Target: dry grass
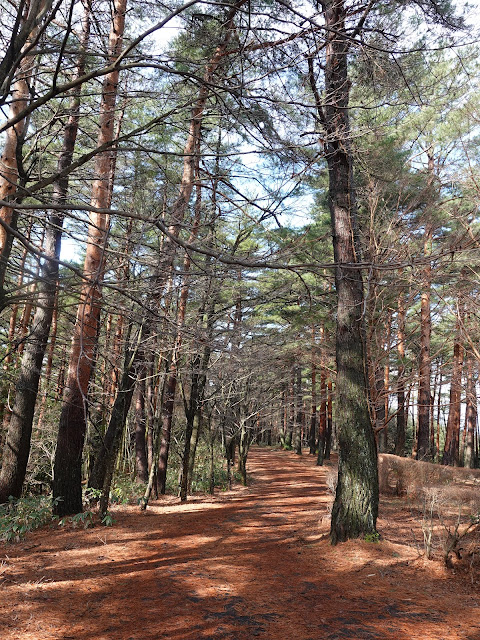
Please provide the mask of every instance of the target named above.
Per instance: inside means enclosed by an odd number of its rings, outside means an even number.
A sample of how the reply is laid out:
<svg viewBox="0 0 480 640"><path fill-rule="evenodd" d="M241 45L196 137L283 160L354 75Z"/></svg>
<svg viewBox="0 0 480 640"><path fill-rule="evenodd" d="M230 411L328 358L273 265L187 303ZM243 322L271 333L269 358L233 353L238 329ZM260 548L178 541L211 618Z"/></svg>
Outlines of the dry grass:
<svg viewBox="0 0 480 640"><path fill-rule="evenodd" d="M426 487L442 487L445 494L451 493L454 500L458 502L460 496L464 502L470 497L474 498L479 494L480 486L480 470L451 467L419 461L388 454L379 454L379 481L381 493L400 496L404 495L411 496L422 493Z"/></svg>
<svg viewBox="0 0 480 640"><path fill-rule="evenodd" d="M379 481L381 494L405 497L413 513L421 520L423 539L419 545L427 558L441 557L447 566L458 571L467 571L472 581L480 569L480 470L448 467L382 453L379 457Z"/></svg>

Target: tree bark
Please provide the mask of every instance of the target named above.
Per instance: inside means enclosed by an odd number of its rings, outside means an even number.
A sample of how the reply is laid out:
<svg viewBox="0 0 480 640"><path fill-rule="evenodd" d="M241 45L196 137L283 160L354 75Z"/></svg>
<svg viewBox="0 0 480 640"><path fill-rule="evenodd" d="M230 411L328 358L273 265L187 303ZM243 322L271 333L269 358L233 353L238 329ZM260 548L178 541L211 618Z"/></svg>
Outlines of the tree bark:
<svg viewBox="0 0 480 640"><path fill-rule="evenodd" d="M238 450L239 454L238 459L238 469L241 476L243 486L247 486L247 470L246 466L249 448L251 441L251 434L252 430L247 426L246 422L242 417L241 422L240 435L238 443Z"/></svg>
<svg viewBox="0 0 480 640"><path fill-rule="evenodd" d="M327 436L327 379L325 363L325 348L324 344L325 338L325 330L323 325L320 330L321 331L320 380L320 400L319 423L317 462L317 466L322 466L324 461Z"/></svg>
<svg viewBox="0 0 480 640"><path fill-rule="evenodd" d="M190 397L186 414L187 421L185 447L183 457L183 467L180 497L182 501L186 501L188 491L191 484L191 479L194 467L196 451L201 423L202 405L204 400L207 375L207 370L209 363L211 354L214 323L214 315L216 302L215 297L210 300L207 312L206 333L202 357L200 359L200 354L195 354L192 360L192 368Z"/></svg>
<svg viewBox="0 0 480 640"><path fill-rule="evenodd" d="M133 352L127 351L122 376L118 387L109 422L100 450L97 455L88 483L89 487L105 491L105 483L107 479L109 490L111 482L114 464L117 456L128 413L131 403L137 379L137 374L136 370L139 352L138 343Z"/></svg>
<svg viewBox="0 0 480 640"><path fill-rule="evenodd" d="M384 418L384 423L382 431L385 450L388 452L389 401L390 389L390 355L391 333L391 325L392 319L391 312L389 309L386 325L384 349L384 381L383 390L384 412L383 410Z"/></svg>
<svg viewBox="0 0 480 640"><path fill-rule="evenodd" d="M312 325L312 341L311 346L312 350L311 359L311 406L310 417L309 440L309 450L310 454L315 455L316 451L317 437L317 404L316 381L316 375L317 371L316 366L315 337L315 327Z"/></svg>
<svg viewBox="0 0 480 640"><path fill-rule="evenodd" d="M169 374L167 379L165 399L162 412L162 441L159 454L158 475L158 481L160 493L164 494L166 487L166 478L172 426L175 396L178 372L178 361L182 344L188 295L190 286L189 275L191 264L190 254L186 253L184 258L183 267L184 277L180 295L177 320L178 328L172 355ZM195 215L189 241L194 242L197 237L201 215L201 188L197 162L195 170L197 185L197 195L195 207ZM193 417L196 411L195 407L191 420L187 422L186 446L188 450L184 458L183 473L188 474L188 466L190 439L193 428ZM184 496L181 488L182 500L186 500L186 493Z"/></svg>
<svg viewBox="0 0 480 640"><path fill-rule="evenodd" d="M381 454L386 452L386 437L385 424L386 420L384 392L384 372L380 362L375 363L374 371L375 381L374 379L375 391L374 411L375 415L375 431L377 435L377 440L378 450Z"/></svg>
<svg viewBox="0 0 480 640"><path fill-rule="evenodd" d="M464 466L468 468L475 468L475 434L477 426L477 404L476 383L473 372L474 368L474 360L473 355L469 353L466 360L466 375L467 379L466 386L466 411L465 420L466 440L464 460Z"/></svg>
<svg viewBox="0 0 480 640"><path fill-rule="evenodd" d="M369 414L367 387L365 376L363 312L364 305L363 284L360 269L356 268L357 259L355 195L353 181L353 161L350 148L348 54L350 41L346 25L346 8L343 0L328 0L322 3L327 31L325 62L325 108L321 106L316 86L314 91L319 118L323 122L326 136L325 148L329 179L329 204L332 226L337 304L336 360L337 366L336 398L338 410L336 416L339 447L339 464L338 481L331 522L331 540L333 544L352 538L375 533L378 510L378 489L377 456L374 434Z"/></svg>
<svg viewBox="0 0 480 640"><path fill-rule="evenodd" d="M94 355L96 347L101 306L101 287L104 269L104 254L108 238L109 216L104 213L90 212L86 257L83 270L85 278L75 324L59 426L54 468L54 498L58 498L54 510L56 515L63 516L82 512L82 498L81 483L82 457L86 428L86 402L89 384L93 369ZM104 77L100 110L100 129L98 141L99 146L113 141L115 106L119 76L119 72L116 68ZM112 152L105 152L95 157L95 180L92 187L91 206L102 211L110 206L112 182L111 178ZM121 50L125 22L126 0L115 0L109 42L109 57L112 62L117 58Z"/></svg>
<svg viewBox="0 0 480 640"><path fill-rule="evenodd" d="M139 375L139 382L137 396L135 406L135 443L136 479L140 482L148 483L148 465L146 443L146 426L145 403L145 393L146 389L145 380L145 376L146 370L144 362Z"/></svg>
<svg viewBox="0 0 480 640"><path fill-rule="evenodd" d="M303 405L302 384L301 365L297 364L294 369L295 373L295 407L294 446L294 450L297 455L302 455L302 445Z"/></svg>
<svg viewBox="0 0 480 640"><path fill-rule="evenodd" d="M405 374L405 344L406 336L405 332L406 320L405 296L402 290L398 297L397 326L397 343L398 363L397 390L397 408L396 425L395 448L395 455L400 456L405 456L406 427L405 400L405 382L404 378Z"/></svg>
<svg viewBox="0 0 480 640"><path fill-rule="evenodd" d="M64 216L53 211L49 218L43 247L45 256L42 268L42 276L38 283L36 302L36 309L28 339L25 344L16 386L15 399L8 431L0 475L0 502L5 502L9 496L19 497L22 491L30 450L32 427L42 365L49 337L56 302L62 229ZM71 97L68 120L64 132L62 148L57 165L57 170L60 175L72 162L78 129L80 98L80 87ZM81 50L77 66L76 74L78 78L84 73L86 48L88 43L90 27L90 16L88 3L86 3L82 24ZM56 181L53 186L53 204L60 205L65 203L68 190L68 177ZM51 358L47 369L51 370ZM50 374L47 370L47 381Z"/></svg>
<svg viewBox="0 0 480 640"><path fill-rule="evenodd" d="M53 15L49 15L50 10L53 3L52 0L31 0L27 3L19 2L15 20L15 27L12 31L10 40L7 45L3 47L3 57L0 63L0 104L4 104L9 91L11 81L17 69L20 68L20 74L25 61L24 54L29 43L33 42L40 32L53 17Z"/></svg>
<svg viewBox="0 0 480 640"><path fill-rule="evenodd" d="M459 466L460 425L460 418L462 383L463 354L462 335L463 315L461 309L458 309L454 347L452 372L450 388L449 405L449 410L442 464L446 465Z"/></svg>
<svg viewBox="0 0 480 640"><path fill-rule="evenodd" d="M327 381L327 425L325 447L324 460L330 460L331 448L333 432L333 383L330 377Z"/></svg>
<svg viewBox="0 0 480 640"><path fill-rule="evenodd" d="M28 118L22 118L17 123L6 130L4 144L1 157L0 180L0 200L13 200L17 192L19 180L19 160L26 130L28 126ZM35 57L27 53L20 60L17 76L11 90L11 100L9 110L9 120L17 118L29 103ZM15 226L16 213L13 207L3 205L0 209L0 219L5 225L0 224L0 307L4 302L4 289L6 270L12 246L13 238L7 226ZM28 34L24 47L24 51L34 42L40 27L39 21L32 22L32 11L44 12L46 2L34 2L23 21L24 25L31 24L33 30Z"/></svg>
<svg viewBox="0 0 480 640"><path fill-rule="evenodd" d="M432 456L430 441L431 380L431 359L430 355L431 327L430 299L431 295L431 263L427 262L423 271L423 276L421 300L420 352L419 363L419 384L417 430L417 444L416 459L421 460L430 460ZM427 223L424 236L424 254L426 258L430 255L433 235L433 229L431 224ZM429 156L429 165L433 160Z"/></svg>
<svg viewBox="0 0 480 640"><path fill-rule="evenodd" d="M147 447L147 453L148 469L149 473L153 464L155 440L156 434L155 418L156 412L156 395L154 391L154 354L152 350L148 350L146 360L146 365L145 369L146 373L146 379L145 383L146 415Z"/></svg>
<svg viewBox="0 0 480 640"><path fill-rule="evenodd" d="M292 449L292 444L294 441L295 417L295 372L293 368L292 370L291 377L287 391L288 420L287 425L287 429L285 437L285 447L288 451Z"/></svg>

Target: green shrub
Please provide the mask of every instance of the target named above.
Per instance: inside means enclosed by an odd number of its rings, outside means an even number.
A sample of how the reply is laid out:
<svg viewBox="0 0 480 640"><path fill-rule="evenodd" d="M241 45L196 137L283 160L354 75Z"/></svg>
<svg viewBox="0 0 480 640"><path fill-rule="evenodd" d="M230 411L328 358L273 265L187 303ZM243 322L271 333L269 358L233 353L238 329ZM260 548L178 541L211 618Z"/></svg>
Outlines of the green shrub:
<svg viewBox="0 0 480 640"><path fill-rule="evenodd" d="M110 492L110 504L140 504L140 501L144 494L145 490L145 485L134 480L128 475L116 475L113 480Z"/></svg>
<svg viewBox="0 0 480 640"><path fill-rule="evenodd" d="M366 542L375 544L379 543L380 539L380 534L377 532L373 533L367 533L364 538Z"/></svg>
<svg viewBox="0 0 480 640"><path fill-rule="evenodd" d="M50 496L34 496L19 499L9 498L9 503L4 505L0 505L0 540L4 542L17 542L23 539L29 531L33 531L55 520L52 514L52 500Z"/></svg>

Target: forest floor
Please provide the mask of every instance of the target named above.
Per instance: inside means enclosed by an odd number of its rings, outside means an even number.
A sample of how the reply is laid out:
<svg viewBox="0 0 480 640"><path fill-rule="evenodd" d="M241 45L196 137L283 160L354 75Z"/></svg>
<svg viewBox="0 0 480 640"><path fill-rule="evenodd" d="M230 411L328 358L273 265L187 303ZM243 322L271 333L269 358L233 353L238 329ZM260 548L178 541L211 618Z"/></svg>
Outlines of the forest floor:
<svg viewBox="0 0 480 640"><path fill-rule="evenodd" d="M423 544L421 517L403 498L382 499L378 528L381 534L380 542L351 541L332 548L328 539L328 509L332 499L325 482L329 467L316 468L313 456L256 448L249 455L250 486L212 496L197 496L183 504L171 496L155 502L142 514L136 506L115 508L113 528L42 530L31 534L22 542L2 547L0 559L0 639L5 640L194 640L253 640L341 640L480 640L479 577L467 571L446 569L440 561L427 561L420 552L419 541Z"/></svg>

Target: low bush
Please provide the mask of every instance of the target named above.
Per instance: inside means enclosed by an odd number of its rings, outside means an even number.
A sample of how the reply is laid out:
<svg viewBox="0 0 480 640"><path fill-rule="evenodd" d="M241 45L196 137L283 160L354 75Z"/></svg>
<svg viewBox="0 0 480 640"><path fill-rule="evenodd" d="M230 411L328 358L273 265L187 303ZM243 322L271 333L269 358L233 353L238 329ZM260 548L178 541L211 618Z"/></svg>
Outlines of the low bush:
<svg viewBox="0 0 480 640"><path fill-rule="evenodd" d="M50 496L34 496L18 499L10 498L8 504L0 505L0 540L3 542L17 542L21 540L31 531L33 531L55 520L52 514L52 500Z"/></svg>
<svg viewBox="0 0 480 640"><path fill-rule="evenodd" d="M145 486L144 484L132 479L130 475L118 475L114 477L110 491L110 504L140 504L140 501L145 492Z"/></svg>

